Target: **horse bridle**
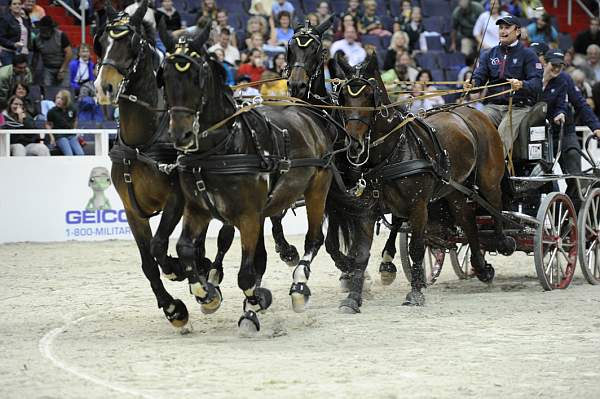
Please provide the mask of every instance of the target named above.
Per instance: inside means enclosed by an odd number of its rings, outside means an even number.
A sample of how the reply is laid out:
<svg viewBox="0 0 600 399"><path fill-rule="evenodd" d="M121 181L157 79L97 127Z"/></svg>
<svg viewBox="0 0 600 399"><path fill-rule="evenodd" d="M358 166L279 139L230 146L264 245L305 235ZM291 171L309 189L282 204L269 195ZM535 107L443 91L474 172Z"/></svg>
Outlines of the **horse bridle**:
<svg viewBox="0 0 600 399"><path fill-rule="evenodd" d="M140 63L148 46L147 40L135 30L133 26L129 24L129 19L126 13L116 19L116 21L111 24L106 26L106 30L111 38L114 40L120 40L127 36L129 33L133 33L131 40L130 46L134 48L134 39L139 35L139 41L137 45L140 49L137 53L136 57L127 69L118 64L113 60L108 59L106 60L102 59L98 64L98 69L105 65L115 69L118 73L122 75L123 79L120 84L114 99L118 100L125 91L130 81L131 77L135 74Z"/></svg>
<svg viewBox="0 0 600 399"><path fill-rule="evenodd" d="M292 68L299 68L303 69L309 78L308 87L308 97L314 96L311 91L312 85L316 77L316 71L318 71L324 63L325 60L326 50L322 48L322 42L320 37L313 33L312 29L306 24L299 32L295 33L288 43L286 59L289 59L289 53L291 46L291 44L294 40L300 48L307 48L310 44L314 42L318 43L317 54L320 54L318 63L315 69L315 73L312 73L307 69L306 62L295 62L291 65L286 66L286 70L284 72L284 76L289 76Z"/></svg>

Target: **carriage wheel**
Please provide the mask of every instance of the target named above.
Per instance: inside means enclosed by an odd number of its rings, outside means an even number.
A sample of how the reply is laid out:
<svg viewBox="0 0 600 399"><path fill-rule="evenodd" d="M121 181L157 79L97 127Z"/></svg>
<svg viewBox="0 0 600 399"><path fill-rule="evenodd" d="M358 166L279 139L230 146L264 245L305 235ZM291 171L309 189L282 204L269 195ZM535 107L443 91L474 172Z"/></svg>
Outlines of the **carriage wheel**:
<svg viewBox="0 0 600 399"><path fill-rule="evenodd" d="M424 270L427 278L425 279L427 286L434 284L441 272L445 257L445 253L442 249L432 248L429 246L425 246L425 255L423 261ZM403 271L408 281L411 282L411 262L409 252L409 245L410 235L407 233L399 233L399 252Z"/></svg>
<svg viewBox="0 0 600 399"><path fill-rule="evenodd" d="M596 285L600 284L600 189L597 188L592 190L583 203L580 210L578 218L579 250L579 261L583 275L590 284Z"/></svg>
<svg viewBox="0 0 600 399"><path fill-rule="evenodd" d="M548 195L543 201L538 211L537 218L541 223L537 228L534 238L534 255L536 271L540 282L545 290L562 289L567 288L573 277L576 265L578 248L577 241L577 218L574 207L571 201L565 194L555 192Z"/></svg>

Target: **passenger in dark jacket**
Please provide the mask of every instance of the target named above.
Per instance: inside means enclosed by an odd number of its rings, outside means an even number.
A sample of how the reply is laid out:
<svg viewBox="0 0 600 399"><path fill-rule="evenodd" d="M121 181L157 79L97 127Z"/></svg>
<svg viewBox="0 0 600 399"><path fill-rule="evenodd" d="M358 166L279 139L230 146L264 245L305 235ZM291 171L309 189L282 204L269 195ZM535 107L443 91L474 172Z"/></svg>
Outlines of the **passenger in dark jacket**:
<svg viewBox="0 0 600 399"><path fill-rule="evenodd" d="M23 17L22 4L21 0L11 0L9 4L9 10L0 17L0 45L2 48L0 55L0 60L3 65L11 65L14 55L18 53L28 54L31 47L32 28L29 18Z"/></svg>

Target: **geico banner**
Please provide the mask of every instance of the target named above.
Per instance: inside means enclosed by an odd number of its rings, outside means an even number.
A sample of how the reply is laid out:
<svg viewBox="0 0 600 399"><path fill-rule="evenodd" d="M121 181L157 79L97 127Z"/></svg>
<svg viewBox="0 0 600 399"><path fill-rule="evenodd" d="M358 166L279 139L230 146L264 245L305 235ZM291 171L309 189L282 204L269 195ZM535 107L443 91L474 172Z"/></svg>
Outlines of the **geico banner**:
<svg viewBox="0 0 600 399"><path fill-rule="evenodd" d="M133 239L123 206L110 178L110 158L102 156L85 156L83 157L0 157L0 183L3 193L0 199L0 243L30 241L39 242L81 240ZM285 234L304 234L307 228L305 212L303 208L296 211L296 216L290 211L284 220ZM212 221L207 235L215 238L221 225L218 221ZM151 225L154 232L158 225L161 215L151 218ZM265 233L270 234L271 227L268 220L265 227ZM173 232L173 237L178 237L180 230L180 225Z"/></svg>

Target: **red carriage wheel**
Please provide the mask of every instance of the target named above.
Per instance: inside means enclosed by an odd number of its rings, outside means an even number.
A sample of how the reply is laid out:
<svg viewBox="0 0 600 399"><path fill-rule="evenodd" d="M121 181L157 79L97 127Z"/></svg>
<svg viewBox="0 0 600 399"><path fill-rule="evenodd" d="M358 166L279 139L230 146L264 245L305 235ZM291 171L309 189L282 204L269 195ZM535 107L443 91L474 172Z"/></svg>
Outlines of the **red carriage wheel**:
<svg viewBox="0 0 600 399"><path fill-rule="evenodd" d="M577 229L577 217L572 201L564 194L555 192L548 195L542 202L538 211L537 218L540 223L537 227L534 239L534 255L536 271L540 282L545 290L562 289L567 288L573 277L576 265L578 248L577 241L578 236Z"/></svg>
<svg viewBox="0 0 600 399"><path fill-rule="evenodd" d="M596 188L587 196L581 207L578 218L579 248L579 261L583 275L590 284L596 285L600 284L600 189Z"/></svg>
<svg viewBox="0 0 600 399"><path fill-rule="evenodd" d="M427 286L434 284L441 272L445 258L445 254L444 250L427 246L425 248L425 255L423 261L423 265L426 276L426 282ZM409 252L409 248L410 234L401 232L399 235L399 249L401 262L403 271L408 281L411 282L411 262Z"/></svg>

